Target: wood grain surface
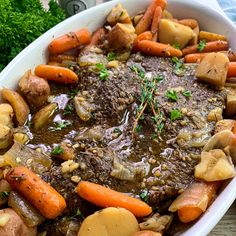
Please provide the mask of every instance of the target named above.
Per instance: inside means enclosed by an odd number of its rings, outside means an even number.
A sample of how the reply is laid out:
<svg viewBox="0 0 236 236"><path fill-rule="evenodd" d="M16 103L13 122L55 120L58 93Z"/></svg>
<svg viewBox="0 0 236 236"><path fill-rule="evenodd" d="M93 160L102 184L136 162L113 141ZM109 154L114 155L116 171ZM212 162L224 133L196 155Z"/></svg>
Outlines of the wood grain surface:
<svg viewBox="0 0 236 236"><path fill-rule="evenodd" d="M208 236L236 236L236 202L235 202L228 211L225 215L221 220L211 232ZM46 6L48 1L48 0L42 0L42 1ZM103 1L101 0L97 0L97 4L101 3ZM194 236L202 236L200 235L191 235Z"/></svg>

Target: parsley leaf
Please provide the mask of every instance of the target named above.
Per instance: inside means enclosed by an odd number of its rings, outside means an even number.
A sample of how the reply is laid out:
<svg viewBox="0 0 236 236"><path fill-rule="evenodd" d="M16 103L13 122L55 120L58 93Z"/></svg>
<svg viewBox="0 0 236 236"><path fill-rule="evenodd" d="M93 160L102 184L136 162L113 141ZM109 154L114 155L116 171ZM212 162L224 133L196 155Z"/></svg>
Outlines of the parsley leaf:
<svg viewBox="0 0 236 236"><path fill-rule="evenodd" d="M143 190L139 196L142 201L147 202L148 202L149 194L147 190Z"/></svg>
<svg viewBox="0 0 236 236"><path fill-rule="evenodd" d="M180 44L179 43L175 43L171 46L177 49L180 49Z"/></svg>
<svg viewBox="0 0 236 236"><path fill-rule="evenodd" d="M206 45L206 41L204 40L200 40L200 41L197 48L198 51L201 52L203 51Z"/></svg>
<svg viewBox="0 0 236 236"><path fill-rule="evenodd" d="M166 97L172 101L176 101L175 102L178 100L177 92L174 90L167 90L165 94Z"/></svg>
<svg viewBox="0 0 236 236"><path fill-rule="evenodd" d="M67 104L64 110L63 115L69 115L74 111L74 107L70 104Z"/></svg>
<svg viewBox="0 0 236 236"><path fill-rule="evenodd" d="M115 55L117 54L113 52L109 52L107 55L107 59L109 62L115 60L116 60L117 55Z"/></svg>
<svg viewBox="0 0 236 236"><path fill-rule="evenodd" d="M64 149L59 145L55 147L51 152L52 155L59 155L64 153Z"/></svg>
<svg viewBox="0 0 236 236"><path fill-rule="evenodd" d="M130 69L142 78L145 78L145 72L137 66L135 65L134 65L130 67Z"/></svg>
<svg viewBox="0 0 236 236"><path fill-rule="evenodd" d="M4 199L9 198L7 197L11 194L9 192L5 191L1 192L0 193L0 198L4 200Z"/></svg>
<svg viewBox="0 0 236 236"><path fill-rule="evenodd" d="M79 90L77 89L73 89L71 90L70 90L68 94L71 96L69 97L73 97L72 98L76 96L78 94Z"/></svg>
<svg viewBox="0 0 236 236"><path fill-rule="evenodd" d="M175 121L176 120L182 118L182 116L181 112L177 109L173 109L172 111L171 109L170 116L171 122Z"/></svg>
<svg viewBox="0 0 236 236"><path fill-rule="evenodd" d="M143 127L141 126L143 125L137 125L137 127L135 129L136 132L139 133L141 132Z"/></svg>
<svg viewBox="0 0 236 236"><path fill-rule="evenodd" d="M163 79L164 81L164 76L162 75L156 75L158 76L154 77L154 80L158 83L162 81Z"/></svg>
<svg viewBox="0 0 236 236"><path fill-rule="evenodd" d="M58 121L54 123L55 125L55 127L49 127L48 130L53 131L59 131L73 124L69 121L67 120L61 120L59 121Z"/></svg>
<svg viewBox="0 0 236 236"><path fill-rule="evenodd" d="M122 132L120 128L115 128L114 130L114 134L115 133L121 134Z"/></svg>
<svg viewBox="0 0 236 236"><path fill-rule="evenodd" d="M171 61L174 63L174 68L173 72L177 75L179 75L183 74L184 70L185 69L184 64L181 60L176 57L172 57Z"/></svg>
<svg viewBox="0 0 236 236"><path fill-rule="evenodd" d="M105 81L106 81L109 75L108 71L103 63L98 63L97 62L96 67L99 71L99 76L100 80Z"/></svg>
<svg viewBox="0 0 236 236"><path fill-rule="evenodd" d="M192 95L190 91L188 90L184 90L186 91L182 91L184 92L182 93L185 97L190 98Z"/></svg>

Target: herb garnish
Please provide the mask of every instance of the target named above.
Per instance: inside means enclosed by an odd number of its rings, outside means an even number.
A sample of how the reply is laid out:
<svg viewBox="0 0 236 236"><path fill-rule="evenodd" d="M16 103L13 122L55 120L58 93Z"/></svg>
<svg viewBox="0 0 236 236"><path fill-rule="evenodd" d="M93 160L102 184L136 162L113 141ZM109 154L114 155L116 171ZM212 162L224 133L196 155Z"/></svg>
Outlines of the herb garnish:
<svg viewBox="0 0 236 236"><path fill-rule="evenodd" d="M179 59L176 57L172 57L171 61L174 63L174 68L173 72L177 75L182 75L184 71L185 67L184 68L184 63Z"/></svg>
<svg viewBox="0 0 236 236"><path fill-rule="evenodd" d="M171 46L177 49L180 49L180 44L179 43L175 43Z"/></svg>
<svg viewBox="0 0 236 236"><path fill-rule="evenodd" d="M75 214L67 218L70 220L71 219L77 218L81 218L83 220L85 218L81 212L79 208L78 208Z"/></svg>
<svg viewBox="0 0 236 236"><path fill-rule="evenodd" d="M9 198L7 197L11 194L9 192L5 191L1 192L0 193L0 198L3 199Z"/></svg>
<svg viewBox="0 0 236 236"><path fill-rule="evenodd" d="M149 194L147 190L143 190L139 196L142 201L147 202L148 202Z"/></svg>
<svg viewBox="0 0 236 236"><path fill-rule="evenodd" d="M73 124L69 121L67 120L59 120L61 121L57 121L53 124L55 124L55 127L49 127L49 129L47 130L54 131L59 131Z"/></svg>
<svg viewBox="0 0 236 236"><path fill-rule="evenodd" d="M175 121L176 120L182 118L182 116L181 112L177 109L173 109L172 111L171 109L170 116L171 122Z"/></svg>
<svg viewBox="0 0 236 236"><path fill-rule="evenodd" d="M204 40L200 40L200 41L197 48L198 51L201 52L203 51L206 45L206 41Z"/></svg>
<svg viewBox="0 0 236 236"><path fill-rule="evenodd" d="M71 90L70 90L68 94L69 94L71 98L73 98L78 94L79 90L77 89L73 89Z"/></svg>
<svg viewBox="0 0 236 236"><path fill-rule="evenodd" d="M190 91L188 90L184 90L186 91L182 91L184 92L182 93L185 97L190 98L192 95Z"/></svg>
<svg viewBox="0 0 236 236"><path fill-rule="evenodd" d="M59 145L55 147L51 152L52 155L59 155L64 153L64 149Z"/></svg>
<svg viewBox="0 0 236 236"><path fill-rule="evenodd" d="M106 81L109 75L108 71L103 63L98 63L97 62L96 67L99 71L99 76L100 80L105 81Z"/></svg>
<svg viewBox="0 0 236 236"><path fill-rule="evenodd" d="M115 128L114 130L114 134L115 133L121 134L122 132L120 128Z"/></svg>
<svg viewBox="0 0 236 236"><path fill-rule="evenodd" d="M116 60L117 55L116 54L115 52L109 52L107 55L107 59L109 62L115 60Z"/></svg>
<svg viewBox="0 0 236 236"><path fill-rule="evenodd" d="M143 127L142 126L142 125L137 124L136 128L135 129L136 132L139 133L141 132Z"/></svg>
<svg viewBox="0 0 236 236"><path fill-rule="evenodd" d="M64 110L63 115L66 115L64 116L69 115L74 111L74 107L70 104L67 104Z"/></svg>
<svg viewBox="0 0 236 236"><path fill-rule="evenodd" d="M146 77L145 76L145 72L137 66L135 65L134 65L130 67L130 69L142 78Z"/></svg>
<svg viewBox="0 0 236 236"><path fill-rule="evenodd" d="M172 101L176 101L175 102L178 100L178 96L176 91L174 90L167 90L165 94L166 97Z"/></svg>

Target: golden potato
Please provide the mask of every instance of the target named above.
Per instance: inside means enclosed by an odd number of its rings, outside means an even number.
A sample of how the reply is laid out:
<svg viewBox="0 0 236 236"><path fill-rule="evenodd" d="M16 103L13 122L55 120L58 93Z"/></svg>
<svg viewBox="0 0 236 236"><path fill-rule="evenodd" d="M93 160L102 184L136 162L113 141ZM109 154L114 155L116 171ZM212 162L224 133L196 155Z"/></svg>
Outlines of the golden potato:
<svg viewBox="0 0 236 236"><path fill-rule="evenodd" d="M226 37L223 35L218 34L205 31L200 31L199 36L199 40L214 41L220 40L227 41Z"/></svg>
<svg viewBox="0 0 236 236"><path fill-rule="evenodd" d="M14 127L13 126L13 124L12 119L14 115L13 110L13 109L10 104L4 103L2 104L0 104L0 124L4 125L10 128Z"/></svg>
<svg viewBox="0 0 236 236"><path fill-rule="evenodd" d="M220 132L224 130L229 130L230 132L233 128L235 123L235 120L229 119L225 119L218 121L216 124L215 128L215 132L214 132L215 134Z"/></svg>
<svg viewBox="0 0 236 236"><path fill-rule="evenodd" d="M226 115L231 116L236 114L236 92L235 88L229 88L227 91L226 105L226 109L225 111Z"/></svg>
<svg viewBox="0 0 236 236"><path fill-rule="evenodd" d="M135 217L132 213L125 209L121 208L116 208L110 207L100 211L96 212L93 214L87 217L83 222L79 231L78 236L133 236L137 231L138 233L139 229L138 223Z"/></svg>
<svg viewBox="0 0 236 236"><path fill-rule="evenodd" d="M219 52L215 53L210 53L205 56L202 60L198 66L196 70L196 77L200 80L210 84L214 86L218 89L221 89L224 85L226 80L228 68L229 66L229 61L228 57L224 54Z"/></svg>
<svg viewBox="0 0 236 236"><path fill-rule="evenodd" d="M207 119L209 122L214 121L216 122L222 120L223 118L223 112L222 108L218 107L215 108L211 110L210 111L207 117Z"/></svg>
<svg viewBox="0 0 236 236"><path fill-rule="evenodd" d="M54 113L57 108L57 104L55 103L51 103L40 110L35 114L32 120L33 126L35 130L38 130L45 126L50 120L50 119Z"/></svg>
<svg viewBox="0 0 236 236"><path fill-rule="evenodd" d="M44 79L36 76L31 73L31 70L30 70L26 72L25 73L22 77L19 82L19 87L22 92L26 98L28 102L28 104L32 107L40 107L46 103L49 95L50 95L50 87L47 81L47 80Z"/></svg>
<svg viewBox="0 0 236 236"><path fill-rule="evenodd" d="M13 90L4 88L1 92L2 92L2 97L10 103L13 108L16 118L18 125L23 126L26 121L30 112L30 110L27 104L24 99L20 94Z"/></svg>
<svg viewBox="0 0 236 236"><path fill-rule="evenodd" d="M132 48L133 43L136 37L135 30L132 24L127 24L117 23L111 30L108 34L107 38L109 43L110 49L115 50L127 48L128 49Z"/></svg>
<svg viewBox="0 0 236 236"><path fill-rule="evenodd" d="M231 157L227 156L226 155L221 149L215 149L213 150L208 151L210 152L203 151L201 154L201 160L199 164L195 166L195 178L203 180L209 182L214 181L218 181L227 179L231 178L235 176L235 172L233 163L232 162Z"/></svg>
<svg viewBox="0 0 236 236"><path fill-rule="evenodd" d="M0 149L4 149L8 147L12 142L12 132L10 128L4 125L0 124Z"/></svg>
<svg viewBox="0 0 236 236"><path fill-rule="evenodd" d="M194 45L198 44L199 30L199 26L196 26L193 30L194 35L192 39L189 43L189 45Z"/></svg>
<svg viewBox="0 0 236 236"><path fill-rule="evenodd" d="M162 19L160 20L159 29L159 41L162 43L173 45L174 44L179 44L181 49L185 47L190 41L194 36L194 33L192 29L191 28L178 23L171 20L166 19Z"/></svg>
<svg viewBox="0 0 236 236"><path fill-rule="evenodd" d="M107 18L107 22L111 25L113 26L117 23L122 23L129 24L131 23L131 19L126 9L125 10L121 4L118 4L114 7L113 7L112 11L110 13Z"/></svg>
<svg viewBox="0 0 236 236"><path fill-rule="evenodd" d="M36 236L37 232L36 226L31 228L26 226L22 219L17 215L15 211L10 208L8 208L0 210L0 235L3 236Z"/></svg>
<svg viewBox="0 0 236 236"><path fill-rule="evenodd" d="M165 19L173 19L173 17L171 13L169 11L165 10L162 12L162 18Z"/></svg>

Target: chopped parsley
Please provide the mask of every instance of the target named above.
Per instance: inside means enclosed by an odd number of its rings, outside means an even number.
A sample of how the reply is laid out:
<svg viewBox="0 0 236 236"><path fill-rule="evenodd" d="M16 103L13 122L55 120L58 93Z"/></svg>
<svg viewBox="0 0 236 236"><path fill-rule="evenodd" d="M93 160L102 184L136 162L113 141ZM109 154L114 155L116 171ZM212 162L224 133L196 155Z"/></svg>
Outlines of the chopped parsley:
<svg viewBox="0 0 236 236"><path fill-rule="evenodd" d="M181 112L177 109L173 109L172 111L171 109L170 116L171 122L175 121L176 120L182 118L182 116Z"/></svg>
<svg viewBox="0 0 236 236"><path fill-rule="evenodd" d="M158 83L162 81L163 79L164 81L164 76L162 75L156 75L158 76L154 77L154 80Z"/></svg>
<svg viewBox="0 0 236 236"><path fill-rule="evenodd" d="M73 98L74 97L78 94L79 90L77 89L74 89L70 90L68 94L69 94L69 96Z"/></svg>
<svg viewBox="0 0 236 236"><path fill-rule="evenodd" d="M52 155L59 155L64 153L64 149L59 145L55 147L51 152Z"/></svg>
<svg viewBox="0 0 236 236"><path fill-rule="evenodd" d="M136 132L139 133L141 132L143 127L141 127L143 126L138 124L135 129Z"/></svg>
<svg viewBox="0 0 236 236"><path fill-rule="evenodd" d="M115 60L116 60L117 56L115 52L109 52L107 55L107 59L109 62Z"/></svg>
<svg viewBox="0 0 236 236"><path fill-rule="evenodd" d="M122 132L120 128L115 128L114 130L114 134L115 133L121 134Z"/></svg>
<svg viewBox="0 0 236 236"><path fill-rule="evenodd" d="M206 45L206 41L204 40L200 40L200 41L197 48L198 51L201 52L203 51Z"/></svg>
<svg viewBox="0 0 236 236"><path fill-rule="evenodd" d="M174 43L172 46L177 49L180 49L180 44L178 43Z"/></svg>
<svg viewBox="0 0 236 236"><path fill-rule="evenodd" d="M173 72L177 75L179 75L183 74L185 68L184 65L183 61L179 59L176 57L172 57L171 61L174 63L174 68Z"/></svg>
<svg viewBox="0 0 236 236"><path fill-rule="evenodd" d="M76 213L71 216L67 218L69 219L67 220L76 219L74 218L79 218L83 220L85 218L83 214L81 212L79 208L78 208L76 212L74 212Z"/></svg>
<svg viewBox="0 0 236 236"><path fill-rule="evenodd" d="M73 124L69 121L67 120L61 120L59 121L58 121L54 123L55 125L55 127L49 127L49 130L52 131L59 131Z"/></svg>
<svg viewBox="0 0 236 236"><path fill-rule="evenodd" d="M99 71L99 77L101 81L106 81L109 75L109 73L104 64L102 63L98 63L97 62L96 67Z"/></svg>
<svg viewBox="0 0 236 236"><path fill-rule="evenodd" d="M63 115L69 115L74 111L74 107L70 104L67 104L64 110Z"/></svg>
<svg viewBox="0 0 236 236"><path fill-rule="evenodd" d="M139 196L142 201L147 202L148 202L149 194L147 190L143 190Z"/></svg>
<svg viewBox="0 0 236 236"><path fill-rule="evenodd" d="M182 91L184 92L182 93L185 97L190 98L192 95L190 91L188 90L184 90L186 91Z"/></svg>
<svg viewBox="0 0 236 236"><path fill-rule="evenodd" d="M1 192L0 193L0 198L3 199L9 198L7 197L11 194L9 192L5 191Z"/></svg>
<svg viewBox="0 0 236 236"><path fill-rule="evenodd" d="M176 101L175 102L178 100L178 96L176 91L174 90L167 90L165 94L166 97L172 101Z"/></svg>

